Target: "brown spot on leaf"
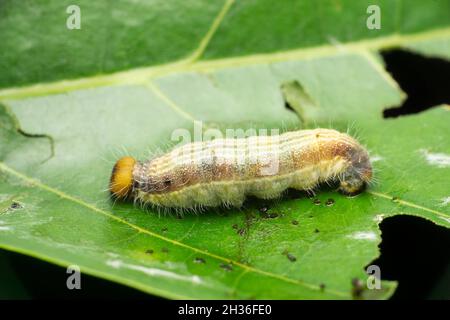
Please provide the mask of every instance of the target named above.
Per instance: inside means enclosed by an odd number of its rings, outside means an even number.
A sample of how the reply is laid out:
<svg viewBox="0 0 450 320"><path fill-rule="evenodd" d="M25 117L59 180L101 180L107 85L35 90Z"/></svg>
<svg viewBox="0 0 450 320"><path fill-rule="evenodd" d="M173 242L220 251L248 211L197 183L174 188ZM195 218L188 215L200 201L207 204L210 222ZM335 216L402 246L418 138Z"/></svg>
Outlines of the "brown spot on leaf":
<svg viewBox="0 0 450 320"><path fill-rule="evenodd" d="M352 295L354 299L360 299L364 290L363 281L358 278L353 278L351 284L352 282Z"/></svg>
<svg viewBox="0 0 450 320"><path fill-rule="evenodd" d="M203 258L197 257L194 258L194 263L200 264L204 264L206 262Z"/></svg>
<svg viewBox="0 0 450 320"><path fill-rule="evenodd" d="M232 271L233 269L231 264L223 263L222 264L221 262L220 267L226 271Z"/></svg>
<svg viewBox="0 0 450 320"><path fill-rule="evenodd" d="M295 262L297 259L293 254L289 253L286 255L288 259L292 262Z"/></svg>
<svg viewBox="0 0 450 320"><path fill-rule="evenodd" d="M21 209L23 207L20 203L16 202L12 202L11 206L10 204L10 209L16 210L17 209Z"/></svg>
<svg viewBox="0 0 450 320"><path fill-rule="evenodd" d="M262 206L264 207L259 208L259 212L263 214L264 214L269 210L267 206Z"/></svg>

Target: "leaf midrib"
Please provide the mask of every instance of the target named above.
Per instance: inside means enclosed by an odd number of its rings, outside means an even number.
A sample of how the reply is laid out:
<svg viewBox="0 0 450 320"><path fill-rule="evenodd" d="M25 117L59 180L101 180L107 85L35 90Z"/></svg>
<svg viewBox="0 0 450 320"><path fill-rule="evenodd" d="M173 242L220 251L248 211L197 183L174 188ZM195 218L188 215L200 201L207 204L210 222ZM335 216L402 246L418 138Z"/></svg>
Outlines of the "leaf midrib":
<svg viewBox="0 0 450 320"><path fill-rule="evenodd" d="M201 45L190 55L186 58L166 64L135 68L104 75L100 75L70 80L61 80L54 82L2 89L0 91L0 101L8 99L19 99L28 97L67 92L75 90L111 85L128 85L139 84L174 73L189 72L209 72L232 67L241 67L259 64L287 61L313 59L343 53L349 54L353 53L365 55L369 52L400 47L405 44L450 37L450 27L417 33L404 35L398 33L387 36L339 44L330 44L284 51L208 60L200 60L198 53Z"/></svg>

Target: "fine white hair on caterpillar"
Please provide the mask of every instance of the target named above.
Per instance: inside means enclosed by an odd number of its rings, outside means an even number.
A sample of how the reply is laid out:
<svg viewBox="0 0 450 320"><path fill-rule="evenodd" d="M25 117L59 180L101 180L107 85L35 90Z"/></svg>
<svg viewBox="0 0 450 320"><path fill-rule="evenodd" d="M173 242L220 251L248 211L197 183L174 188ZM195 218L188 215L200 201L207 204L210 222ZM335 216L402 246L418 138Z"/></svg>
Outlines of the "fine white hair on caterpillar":
<svg viewBox="0 0 450 320"><path fill-rule="evenodd" d="M164 208L187 209L223 205L241 207L247 195L265 199L278 198L288 188L310 191L319 184L324 182L339 181L339 191L345 194L353 195L362 191L372 178L372 168L368 153L356 140L347 134L334 130L317 128L319 129L293 131L271 136L255 136L233 139L228 138L189 143L175 148L171 151L146 161L137 161L131 157L123 157L116 162L110 179L110 191L114 197L121 199L131 199L142 204L148 204Z"/></svg>

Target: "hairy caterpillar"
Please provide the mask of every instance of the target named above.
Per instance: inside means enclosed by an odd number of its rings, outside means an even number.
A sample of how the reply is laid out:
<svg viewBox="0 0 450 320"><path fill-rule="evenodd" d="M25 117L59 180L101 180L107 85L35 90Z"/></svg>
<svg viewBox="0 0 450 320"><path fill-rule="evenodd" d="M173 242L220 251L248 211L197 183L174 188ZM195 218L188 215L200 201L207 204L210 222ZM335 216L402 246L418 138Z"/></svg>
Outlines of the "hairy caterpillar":
<svg viewBox="0 0 450 320"><path fill-rule="evenodd" d="M110 191L116 198L132 198L136 201L157 206L177 208L191 208L222 205L240 207L247 195L268 199L279 197L284 190L291 188L302 190L311 190L321 182L339 181L339 190L346 194L356 194L363 190L372 177L372 168L367 151L353 138L346 134L334 130L320 129L293 131L274 136L258 136L236 139L217 139L210 141L196 142L183 145L161 156L140 163L131 157L124 157L117 161L114 167L110 182Z"/></svg>

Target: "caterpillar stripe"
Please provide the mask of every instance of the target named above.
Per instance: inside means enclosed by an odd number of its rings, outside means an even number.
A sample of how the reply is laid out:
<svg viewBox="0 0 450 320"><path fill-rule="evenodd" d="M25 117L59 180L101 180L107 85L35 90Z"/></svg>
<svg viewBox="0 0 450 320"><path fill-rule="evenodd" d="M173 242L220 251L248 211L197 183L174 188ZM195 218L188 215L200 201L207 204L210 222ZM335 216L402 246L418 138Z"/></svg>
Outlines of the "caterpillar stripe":
<svg viewBox="0 0 450 320"><path fill-rule="evenodd" d="M176 208L191 208L222 205L240 207L248 195L264 199L277 198L285 189L311 190L323 182L338 181L340 191L346 194L355 194L361 192L372 177L372 168L367 151L353 138L346 134L334 130L320 129L293 131L274 136L258 136L236 139L221 139L185 144L161 156L141 162L131 157L123 157L115 163L110 182L110 191L117 198L132 198L136 201L157 206Z"/></svg>

